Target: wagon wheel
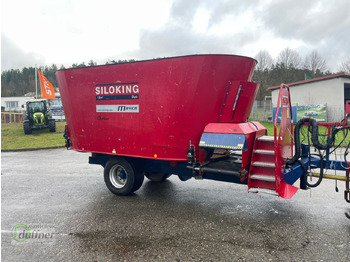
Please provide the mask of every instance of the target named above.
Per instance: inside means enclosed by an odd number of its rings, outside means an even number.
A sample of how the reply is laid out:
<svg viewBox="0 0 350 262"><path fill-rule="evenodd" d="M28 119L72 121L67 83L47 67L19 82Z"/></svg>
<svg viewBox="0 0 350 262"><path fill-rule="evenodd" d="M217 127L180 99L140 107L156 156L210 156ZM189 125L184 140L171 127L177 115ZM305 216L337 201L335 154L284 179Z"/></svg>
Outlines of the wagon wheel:
<svg viewBox="0 0 350 262"><path fill-rule="evenodd" d="M145 176L150 180L153 182L160 182L165 181L169 176L170 178L170 174L163 173L149 172L145 172Z"/></svg>
<svg viewBox="0 0 350 262"><path fill-rule="evenodd" d="M107 188L113 193L117 195L128 195L132 193L140 188L143 182L144 178L143 174L141 172L137 172L131 163L125 159L119 157L117 158L113 158L108 161L104 169L104 178Z"/></svg>

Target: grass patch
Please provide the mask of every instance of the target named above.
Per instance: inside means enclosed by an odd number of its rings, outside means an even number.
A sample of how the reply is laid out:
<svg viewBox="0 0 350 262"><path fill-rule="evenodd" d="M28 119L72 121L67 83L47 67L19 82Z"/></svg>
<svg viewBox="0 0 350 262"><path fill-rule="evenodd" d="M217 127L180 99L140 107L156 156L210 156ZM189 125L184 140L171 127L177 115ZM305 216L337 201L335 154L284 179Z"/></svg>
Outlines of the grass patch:
<svg viewBox="0 0 350 262"><path fill-rule="evenodd" d="M274 124L269 122L260 122L267 130L267 135L270 136L274 136Z"/></svg>
<svg viewBox="0 0 350 262"><path fill-rule="evenodd" d="M50 133L48 128L40 130L33 130L32 134L28 135L25 135L23 129L23 123L15 123L1 124L1 149L4 150L22 149L35 148L43 148L48 147L63 146L65 145L65 141L63 137L65 125L65 122L56 122L56 132Z"/></svg>
<svg viewBox="0 0 350 262"><path fill-rule="evenodd" d="M350 131L348 135L347 131L343 132L341 131L337 133L335 141L335 145L339 145L341 142L342 146L346 146L349 144L350 140ZM306 126L302 126L300 132L300 137L301 143L305 143L307 144L309 140L311 143L311 135L309 131L308 133L308 127ZM327 127L319 126L319 141L322 145L327 143L327 137L328 131ZM270 136L274 136L274 124L269 122L261 122L261 123L267 130L267 134ZM293 128L293 136L294 134L294 128L296 123L294 123ZM276 129L279 130L279 124Z"/></svg>
<svg viewBox="0 0 350 262"><path fill-rule="evenodd" d="M19 123L3 124L1 126L1 149L4 150L22 149L35 148L43 148L48 147L63 146L65 145L65 141L63 137L66 122L56 122L56 132L52 133L47 129L38 130L34 130L31 135L25 135L23 129L23 124ZM267 130L269 136L274 136L274 127L273 123L267 122L260 122ZM322 135L319 137L319 141L324 144L326 143L326 135L327 131L324 127L320 127L318 132ZM307 138L307 127L303 126L301 133L301 143L307 143L308 139ZM346 133L338 132L335 144L337 145L342 142L343 138ZM350 134L348 134L342 144L345 146L350 142ZM310 139L311 142L311 136Z"/></svg>

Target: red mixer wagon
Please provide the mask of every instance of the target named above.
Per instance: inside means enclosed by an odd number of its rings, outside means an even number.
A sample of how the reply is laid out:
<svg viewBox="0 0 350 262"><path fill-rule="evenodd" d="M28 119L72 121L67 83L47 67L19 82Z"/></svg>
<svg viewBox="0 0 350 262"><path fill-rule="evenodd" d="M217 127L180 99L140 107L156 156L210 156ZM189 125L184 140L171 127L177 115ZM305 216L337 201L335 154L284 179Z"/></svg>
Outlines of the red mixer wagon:
<svg viewBox="0 0 350 262"><path fill-rule="evenodd" d="M280 135L273 137L266 136L266 129L258 122L249 122L248 118L258 90L258 84L251 82L256 62L253 58L230 55L192 55L186 56L108 65L58 70L56 75L67 122L65 135L67 147L77 151L92 153L89 162L93 164L101 164L104 168L104 177L106 185L116 195L127 195L139 189L143 182L145 176L154 181L161 181L172 175L176 175L184 181L193 177L246 184L251 192L268 191L283 197L290 197L297 191L292 185L302 174L296 175L286 183L283 174L285 166L283 161L292 155L291 118L288 111L290 106L289 91L281 86L280 103L283 118L281 125Z"/></svg>

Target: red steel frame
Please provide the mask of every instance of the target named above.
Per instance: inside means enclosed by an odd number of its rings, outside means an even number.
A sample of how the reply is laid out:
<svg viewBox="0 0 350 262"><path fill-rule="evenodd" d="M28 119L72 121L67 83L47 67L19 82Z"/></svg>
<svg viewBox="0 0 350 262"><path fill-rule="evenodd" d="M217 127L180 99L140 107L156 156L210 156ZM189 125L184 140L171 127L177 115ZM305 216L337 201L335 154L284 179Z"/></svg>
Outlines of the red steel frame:
<svg viewBox="0 0 350 262"><path fill-rule="evenodd" d="M299 188L287 184L284 180L285 160L292 157L293 153L293 120L291 103L289 85L281 84L278 98L275 118L274 125L274 138L275 160L275 166L276 190L279 195L284 198L291 198L296 192ZM277 133L277 123L279 112L281 109L281 116L280 127Z"/></svg>

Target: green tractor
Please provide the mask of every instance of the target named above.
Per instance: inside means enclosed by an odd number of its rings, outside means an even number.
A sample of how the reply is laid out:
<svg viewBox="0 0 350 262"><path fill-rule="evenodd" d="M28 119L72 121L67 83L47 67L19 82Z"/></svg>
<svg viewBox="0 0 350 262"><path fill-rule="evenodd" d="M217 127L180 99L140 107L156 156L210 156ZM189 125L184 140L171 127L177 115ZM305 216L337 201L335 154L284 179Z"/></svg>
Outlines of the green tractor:
<svg viewBox="0 0 350 262"><path fill-rule="evenodd" d="M31 134L33 129L38 129L49 128L50 133L51 132L56 132L56 126L55 119L52 119L49 108L47 102L47 100L43 99L37 99L33 100L30 100L26 102L26 113L25 111L23 126L25 135L26 134Z"/></svg>

